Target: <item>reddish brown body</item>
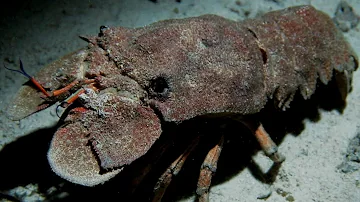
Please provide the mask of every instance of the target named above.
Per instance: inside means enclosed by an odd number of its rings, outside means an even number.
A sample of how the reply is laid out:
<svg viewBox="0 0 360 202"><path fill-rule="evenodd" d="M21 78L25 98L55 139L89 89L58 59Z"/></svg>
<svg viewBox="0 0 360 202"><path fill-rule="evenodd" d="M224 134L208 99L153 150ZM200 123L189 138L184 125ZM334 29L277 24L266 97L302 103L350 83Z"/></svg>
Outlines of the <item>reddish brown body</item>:
<svg viewBox="0 0 360 202"><path fill-rule="evenodd" d="M236 22L212 15L208 15L192 18L161 21L142 28L103 28L98 37L86 37L89 42L88 47L61 59L41 71L36 77L49 88L58 89L64 81L70 82L74 79L96 78L99 93L87 88L87 93L81 96L80 100L88 110L84 112L72 111L66 119L69 123L57 131L52 141L48 157L54 172L70 181L89 186L101 183L117 174L124 167L145 154L162 133L161 121L178 123L199 116L213 114L219 116L233 114L241 115L245 121L248 115L259 113L268 101L275 102L280 109L288 108L296 93L300 92L304 99L308 99L315 92L318 80L325 84L335 78L344 100L351 87L352 72L357 69L357 56L328 16L310 6L302 6L269 13L259 18ZM35 111L35 107L43 102L36 91L25 88L20 92L15 109L10 107L9 114L15 119L19 119ZM30 92L34 98L30 104L20 99L24 91ZM100 173L101 169L109 172Z"/></svg>

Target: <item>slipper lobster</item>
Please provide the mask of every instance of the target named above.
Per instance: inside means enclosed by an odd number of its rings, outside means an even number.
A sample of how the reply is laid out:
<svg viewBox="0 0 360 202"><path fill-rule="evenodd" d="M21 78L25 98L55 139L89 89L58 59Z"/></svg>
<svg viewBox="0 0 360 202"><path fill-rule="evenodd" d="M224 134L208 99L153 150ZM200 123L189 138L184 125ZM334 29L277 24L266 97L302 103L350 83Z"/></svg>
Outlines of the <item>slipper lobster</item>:
<svg viewBox="0 0 360 202"><path fill-rule="evenodd" d="M141 28L107 27L102 25L98 36L81 36L89 43L87 47L65 56L44 68L34 78L44 89L40 91L32 86L23 86L7 112L10 118L18 120L69 96L61 106L66 107L76 100L82 105L63 114L65 124L58 129L53 138L48 153L48 159L52 169L59 176L72 182L86 186L93 186L104 182L120 173L122 169L147 153L162 133L162 122L179 123L200 116L232 116L251 131L255 135L266 155L279 164L285 158L277 152L277 147L260 122L249 117L260 112L268 102L273 102L281 111L289 107L297 92L306 100L314 94L318 82L325 84L334 79L344 101L351 88L352 74L358 67L358 58L341 33L335 26L330 17L310 6L298 6L268 13L258 18L237 22L213 15L161 21ZM207 201L211 177L215 170L224 140L223 136L214 148L210 150L201 169L197 192L200 201ZM185 158L186 152L170 166L179 170ZM165 188L159 188L154 199L160 200ZM169 176L164 174L163 179Z"/></svg>

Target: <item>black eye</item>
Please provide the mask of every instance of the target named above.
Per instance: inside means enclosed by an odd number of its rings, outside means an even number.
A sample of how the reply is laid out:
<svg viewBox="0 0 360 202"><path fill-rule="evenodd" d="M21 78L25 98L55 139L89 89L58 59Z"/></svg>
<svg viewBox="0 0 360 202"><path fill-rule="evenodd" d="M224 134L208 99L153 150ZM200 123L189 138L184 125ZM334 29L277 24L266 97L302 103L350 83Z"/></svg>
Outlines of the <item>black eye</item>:
<svg viewBox="0 0 360 202"><path fill-rule="evenodd" d="M102 25L101 27L100 25L100 29L99 27L100 31L98 35L100 37L104 35L104 31L110 27Z"/></svg>
<svg viewBox="0 0 360 202"><path fill-rule="evenodd" d="M170 92L170 88L169 84L168 79L162 76L160 76L155 78L150 81L149 92L150 97L152 98L165 99L169 97Z"/></svg>

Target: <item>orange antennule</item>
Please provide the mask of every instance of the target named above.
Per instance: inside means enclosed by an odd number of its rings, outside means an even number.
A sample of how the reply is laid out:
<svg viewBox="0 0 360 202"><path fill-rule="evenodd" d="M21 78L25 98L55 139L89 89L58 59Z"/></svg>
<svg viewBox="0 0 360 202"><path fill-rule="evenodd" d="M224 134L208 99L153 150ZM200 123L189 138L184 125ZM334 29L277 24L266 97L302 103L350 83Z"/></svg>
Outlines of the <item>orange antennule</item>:
<svg viewBox="0 0 360 202"><path fill-rule="evenodd" d="M72 82L63 88L58 90L53 91L51 96L57 96L70 90L71 88L80 83L80 81L78 80L76 80ZM94 80L96 79L87 79L83 81L86 84L90 84L96 81Z"/></svg>
<svg viewBox="0 0 360 202"><path fill-rule="evenodd" d="M78 99L79 95L83 94L85 91L85 89L81 88L68 98L63 102L65 102L69 104L73 103L74 101Z"/></svg>
<svg viewBox="0 0 360 202"><path fill-rule="evenodd" d="M30 79L33 84L42 92L48 97L50 97L50 95L37 80L33 77L32 78L29 74L28 75L24 69L22 61L19 58L20 64L20 70L11 69L6 67L4 63L4 66L5 68L11 71L17 72L21 74Z"/></svg>
<svg viewBox="0 0 360 202"><path fill-rule="evenodd" d="M57 96L63 93L68 91L73 87L79 83L79 82L80 81L76 80L72 82L63 88L58 90L56 90L52 92L52 96Z"/></svg>
<svg viewBox="0 0 360 202"><path fill-rule="evenodd" d="M60 118L59 114L58 113L58 108L61 107L65 108L69 106L71 104L76 100L78 99L79 95L83 94L85 91L86 90L82 88L78 90L75 93L69 97L64 101L56 107L56 113L59 118Z"/></svg>
<svg viewBox="0 0 360 202"><path fill-rule="evenodd" d="M43 93L45 93L43 94L47 97L50 97L51 96L42 86L34 77L31 77L30 79L33 84Z"/></svg>

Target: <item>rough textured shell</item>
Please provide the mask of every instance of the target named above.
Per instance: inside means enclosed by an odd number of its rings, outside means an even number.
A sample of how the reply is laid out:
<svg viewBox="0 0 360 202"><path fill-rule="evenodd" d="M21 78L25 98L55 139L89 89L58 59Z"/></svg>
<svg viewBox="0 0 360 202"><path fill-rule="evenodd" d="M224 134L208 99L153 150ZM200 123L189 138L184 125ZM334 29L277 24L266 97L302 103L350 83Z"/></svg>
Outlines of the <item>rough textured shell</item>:
<svg viewBox="0 0 360 202"><path fill-rule="evenodd" d="M146 153L161 134L161 121L180 122L198 116L209 114L237 113L244 116L260 112L268 101L272 99L281 109L288 107L294 96L299 90L304 99L308 99L315 91L318 80L325 84L331 79L336 79L344 100L351 86L352 73L357 67L357 57L342 35L336 28L328 16L310 6L302 6L269 13L262 17L241 22L236 22L212 15L183 19L162 21L140 28L109 28L102 30L99 36L87 38L90 42L88 48L58 61L40 73L40 81L45 82L43 74L51 75L49 82L57 77L47 71L54 71L56 66L64 67L69 77L81 79L101 75L98 79L98 85L102 91L96 94L90 90L80 98L88 112L71 111L67 119L70 123L57 131L53 139L48 155L51 166L56 173L73 182L89 186L103 182L116 174L121 167L129 164ZM21 117L34 110L19 111L13 107L16 117ZM51 84L50 88L57 88L58 84ZM24 104L22 98L19 105ZM109 171L104 174L100 171Z"/></svg>
<svg viewBox="0 0 360 202"><path fill-rule="evenodd" d="M310 6L302 6L269 13L258 19L252 19L239 23L216 16L210 15L187 19L162 21L143 28L136 29L112 28L105 31L103 36L97 38L97 42L109 53L111 58L119 64L124 64L127 68L131 69L127 74L145 88L149 86L152 80L163 76L169 84L170 92L166 99L151 99L150 103L159 110L166 121L182 121L202 114L228 112L239 113L245 115L259 112L264 106L268 99L274 98L280 108L288 107L298 89L306 100L314 93L318 77L325 85L332 78L334 68L340 76L339 80L342 93L345 97L349 89L353 72L357 66L357 57L342 35L335 27L330 17Z"/></svg>
<svg viewBox="0 0 360 202"><path fill-rule="evenodd" d="M332 78L334 69L344 100L350 88L351 84L352 73L357 67L357 56L344 38L342 34L336 27L328 15L316 10L310 6L304 6L302 7L295 7L276 12L271 12L258 19L245 21L243 25L254 33L260 49L264 52L265 58L264 70L266 80L265 82L267 94L270 98L274 97L279 103L279 108L288 107L295 93L299 89L304 99L308 99L315 91L318 77L322 83L327 84Z"/></svg>

